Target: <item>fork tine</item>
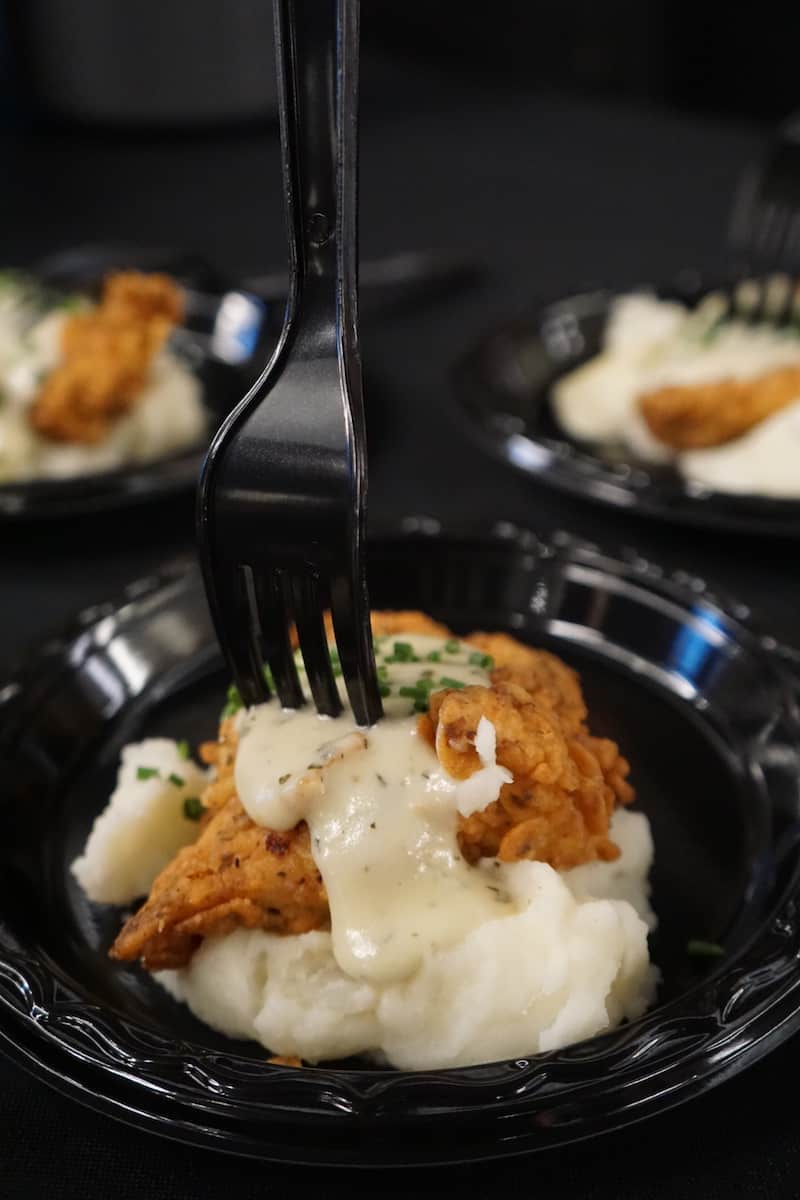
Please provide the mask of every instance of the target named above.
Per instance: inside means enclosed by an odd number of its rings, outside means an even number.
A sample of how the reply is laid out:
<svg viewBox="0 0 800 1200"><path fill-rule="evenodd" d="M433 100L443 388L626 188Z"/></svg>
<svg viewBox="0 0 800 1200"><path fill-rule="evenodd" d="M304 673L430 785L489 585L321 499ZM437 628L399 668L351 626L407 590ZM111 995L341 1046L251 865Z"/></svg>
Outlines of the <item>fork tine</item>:
<svg viewBox="0 0 800 1200"><path fill-rule="evenodd" d="M252 593L252 574L248 567L240 566L235 572L218 572L214 579L214 586L210 596L213 617L221 647L234 676L243 702L247 707L269 699L269 690L264 676L258 638L258 619Z"/></svg>
<svg viewBox="0 0 800 1200"><path fill-rule="evenodd" d="M324 602L318 577L309 571L294 577L292 583L296 624L299 642L313 698L319 713L337 717L343 708L334 677L322 614Z"/></svg>
<svg viewBox="0 0 800 1200"><path fill-rule="evenodd" d="M366 586L356 572L356 583L346 572L333 579L331 589L331 607L337 646L350 701L357 724L364 727L374 724L382 717L383 711L375 663Z"/></svg>
<svg viewBox="0 0 800 1200"><path fill-rule="evenodd" d="M270 668L281 705L285 708L300 708L305 702L289 636L291 601L289 585L285 572L275 569L257 577L255 587L264 653Z"/></svg>

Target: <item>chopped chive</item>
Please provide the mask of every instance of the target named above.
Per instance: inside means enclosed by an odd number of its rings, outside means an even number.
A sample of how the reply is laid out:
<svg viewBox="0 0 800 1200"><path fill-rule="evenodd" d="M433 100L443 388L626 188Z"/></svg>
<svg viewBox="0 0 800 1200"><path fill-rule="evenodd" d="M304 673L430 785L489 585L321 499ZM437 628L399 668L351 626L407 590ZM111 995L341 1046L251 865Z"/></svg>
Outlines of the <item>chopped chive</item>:
<svg viewBox="0 0 800 1200"><path fill-rule="evenodd" d="M190 756L190 747L188 741L184 739L177 741L176 746L179 756L183 759L188 760Z"/></svg>
<svg viewBox="0 0 800 1200"><path fill-rule="evenodd" d="M182 777L177 774L173 772L168 775L168 781L177 787L184 787L185 781Z"/></svg>
<svg viewBox="0 0 800 1200"><path fill-rule="evenodd" d="M491 670L494 665L494 660L491 656L480 651L474 651L470 653L468 661L471 665L475 665L487 670Z"/></svg>
<svg viewBox="0 0 800 1200"><path fill-rule="evenodd" d="M429 703L429 699L427 695L417 695L414 704L414 710L417 712L423 713L427 711Z"/></svg>
<svg viewBox="0 0 800 1200"><path fill-rule="evenodd" d="M418 695L416 686L401 686L398 690L398 695L405 697L414 698Z"/></svg>
<svg viewBox="0 0 800 1200"><path fill-rule="evenodd" d="M291 777L291 773L287 773L280 775L278 781L280 786L287 782L290 777Z"/></svg>
<svg viewBox="0 0 800 1200"><path fill-rule="evenodd" d="M464 682L447 676L442 676L439 681L440 686L444 688L462 689L466 686Z"/></svg>
<svg viewBox="0 0 800 1200"><path fill-rule="evenodd" d="M377 673L379 680L384 681L388 679L388 667L383 664L377 665Z"/></svg>
<svg viewBox="0 0 800 1200"><path fill-rule="evenodd" d="M460 642L456 639L449 639L444 644L443 650L450 655L458 653L460 649Z"/></svg>
<svg viewBox="0 0 800 1200"><path fill-rule="evenodd" d="M724 947L716 943L699 939L692 939L687 942L686 950L689 955L695 957L715 958L724 956L725 952Z"/></svg>
<svg viewBox="0 0 800 1200"><path fill-rule="evenodd" d="M431 662L441 662L441 652L437 650L433 650L427 654L426 659Z"/></svg>
<svg viewBox="0 0 800 1200"><path fill-rule="evenodd" d="M204 809L202 802L199 797L193 796L184 798L183 807L183 812L185 817L190 820L196 821L202 816Z"/></svg>
<svg viewBox="0 0 800 1200"><path fill-rule="evenodd" d="M137 766L136 777L138 781L145 781L155 777L159 777L160 773L159 769L153 767Z"/></svg>
<svg viewBox="0 0 800 1200"><path fill-rule="evenodd" d="M235 684L231 684L227 692L226 703L222 711L222 716L227 717L232 716L243 707L243 702L238 689Z"/></svg>
<svg viewBox="0 0 800 1200"><path fill-rule="evenodd" d="M379 679L379 692L382 698L388 697L391 693L391 688L389 684Z"/></svg>
<svg viewBox="0 0 800 1200"><path fill-rule="evenodd" d="M414 654L412 643L403 642L394 642L392 658L386 661L411 662L419 661L418 657Z"/></svg>

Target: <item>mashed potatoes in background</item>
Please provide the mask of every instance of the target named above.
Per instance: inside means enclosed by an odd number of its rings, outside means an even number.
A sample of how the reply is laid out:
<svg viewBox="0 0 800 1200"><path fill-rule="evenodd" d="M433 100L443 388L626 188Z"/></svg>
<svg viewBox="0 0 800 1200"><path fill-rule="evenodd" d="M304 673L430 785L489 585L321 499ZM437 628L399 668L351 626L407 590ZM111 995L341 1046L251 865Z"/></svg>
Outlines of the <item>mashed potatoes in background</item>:
<svg viewBox="0 0 800 1200"><path fill-rule="evenodd" d="M767 325L750 325L734 320L727 321L710 343L694 325L698 318L683 306L644 293L619 296L611 309L601 352L560 378L553 387L552 400L557 420L567 433L578 440L626 445L641 459L655 463L673 463L685 478L700 486L724 492L761 494L778 498L800 497L800 471L796 470L800 446L800 397L787 407L773 414L739 437L716 447L677 452L653 436L639 411L638 396L661 387L697 384L724 379L751 379L778 367L800 365L800 338Z"/></svg>
<svg viewBox="0 0 800 1200"><path fill-rule="evenodd" d="M202 401L201 386L193 371L169 349L163 349L152 363L147 382L132 409L117 419L107 437L97 444L53 442L39 435L30 423L29 412L43 376L55 368L59 360L59 343L65 315L61 310L48 314L28 331L19 328L19 314L9 305L0 305L0 483L37 478L63 479L117 468L127 463L144 463L164 457L201 440L207 432L207 418Z"/></svg>

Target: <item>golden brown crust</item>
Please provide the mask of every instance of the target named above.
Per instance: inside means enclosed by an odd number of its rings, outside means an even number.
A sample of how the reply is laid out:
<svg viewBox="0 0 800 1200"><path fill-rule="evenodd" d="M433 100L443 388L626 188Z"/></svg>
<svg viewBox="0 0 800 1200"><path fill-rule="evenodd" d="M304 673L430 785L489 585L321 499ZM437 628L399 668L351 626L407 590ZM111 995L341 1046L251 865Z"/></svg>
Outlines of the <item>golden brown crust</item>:
<svg viewBox="0 0 800 1200"><path fill-rule="evenodd" d="M587 731L565 728L551 703L538 700L518 684L503 682L490 686L438 692L431 697L429 713L419 719L420 732L435 744L440 761L451 776L465 779L480 766L474 743L478 722L485 715L496 728L496 762L512 771L513 781L503 786L497 802L459 821L459 844L464 857L473 864L483 857L497 857L506 862L532 858L562 870L594 859L613 860L620 852L609 836L609 825L616 803L628 803L634 795L626 780L628 766L612 741L592 738Z"/></svg>
<svg viewBox="0 0 800 1200"><path fill-rule="evenodd" d="M551 653L522 644L505 633L471 633L465 640L491 656L494 664L490 677L493 685L509 682L519 685L538 702L550 705L564 727L577 732L586 720L587 712L577 672Z"/></svg>
<svg viewBox="0 0 800 1200"><path fill-rule="evenodd" d="M678 450L701 449L723 444L737 438L774 413L800 398L800 367L786 366L771 370L753 379L728 378L701 384L665 387L643 394L638 401L641 413L650 431L659 441Z"/></svg>
<svg viewBox="0 0 800 1200"><path fill-rule="evenodd" d="M586 710L577 674L552 654L522 645L506 635L478 633L466 640L495 658L490 685L444 690L431 695L428 713L419 718L419 730L435 748L445 769L456 778L466 778L481 765L474 744L479 719L485 715L495 726L497 761L513 773L513 781L502 788L497 802L459 822L459 844L468 862L490 855L505 860L538 859L560 869L596 859L611 860L620 853L608 834L614 806L632 801L627 764L613 741L592 737L585 723ZM215 777L203 794L204 813L196 843L181 850L154 882L149 899L124 927L110 953L120 959L140 958L149 969L186 964L203 936L225 933L238 926L295 934L330 924L325 889L311 854L307 827L304 822L288 833L274 833L252 823L235 792L234 766L238 742L235 717L222 720L218 740L201 746L201 758L215 768ZM432 633L447 637L450 631L420 613L373 613L374 633Z"/></svg>
<svg viewBox="0 0 800 1200"><path fill-rule="evenodd" d="M36 431L49 440L97 444L105 438L115 420L133 407L146 382L150 365L175 323L182 319L182 293L168 277L127 272L108 277L100 305L91 311L73 314L65 320L61 336L62 362L46 377L30 411L30 421Z"/></svg>
<svg viewBox="0 0 800 1200"><path fill-rule="evenodd" d="M223 934L239 926L264 929L276 933L294 934L328 926L328 903L321 877L311 855L307 826L303 822L289 832L277 834L253 823L236 797L232 797L206 824L195 843L182 848L156 879L146 903L125 923L110 952L115 959L140 959L150 970L185 964L203 937Z"/></svg>

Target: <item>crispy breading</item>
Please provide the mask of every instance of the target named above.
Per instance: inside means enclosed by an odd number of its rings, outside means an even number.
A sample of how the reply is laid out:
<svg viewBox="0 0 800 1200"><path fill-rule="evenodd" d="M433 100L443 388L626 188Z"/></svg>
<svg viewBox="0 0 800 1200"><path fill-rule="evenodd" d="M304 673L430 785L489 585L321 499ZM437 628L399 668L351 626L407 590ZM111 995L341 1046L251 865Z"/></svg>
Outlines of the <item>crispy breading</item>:
<svg viewBox="0 0 800 1200"><path fill-rule="evenodd" d="M180 324L184 320L185 308L183 292L169 275L158 273L144 273L136 271L122 271L110 275L104 280L103 306L112 318L120 321L149 323L154 320L163 320L170 326Z"/></svg>
<svg viewBox="0 0 800 1200"><path fill-rule="evenodd" d="M498 800L482 811L460 819L458 836L462 854L472 863L483 857L497 857L506 862L533 858L561 869L596 859L613 860L620 852L609 836L609 822L617 803L628 803L634 796L626 780L628 766L612 741L592 738L585 730L577 733L564 727L551 703L538 700L517 683L501 682L488 688L479 686L439 692L432 695L428 713L419 718L419 731L434 745L441 763L454 778L467 778L481 765L473 743L480 718L486 716L496 728L496 762L512 771L513 781L503 786Z"/></svg>
<svg viewBox="0 0 800 1200"><path fill-rule="evenodd" d="M181 849L154 881L148 900L125 924L109 953L117 959L140 959L149 970L185 965L204 936L224 934L237 927L258 928L282 934L296 934L327 927L329 919L327 899L322 879L311 855L308 830L304 821L286 833L276 833L253 823L235 794L209 818L194 843Z"/></svg>
<svg viewBox="0 0 800 1200"><path fill-rule="evenodd" d="M459 844L469 863L490 855L506 861L535 858L562 869L595 859L613 860L620 852L608 835L613 809L632 800L627 763L612 740L592 737L585 724L586 710L577 674L551 654L522 645L506 635L478 633L465 639L495 658L490 685L442 690L431 695L428 713L419 718L419 731L434 747L443 766L454 778L466 778L481 765L473 742L482 715L495 725L497 762L511 770L513 781L503 786L498 800L482 811L459 819ZM238 740L234 716L222 720L218 740L201 746L201 758L215 768L215 777L202 795L205 811L196 843L181 850L155 881L145 905L125 924L111 952L119 959L140 958L149 969L185 964L204 935L223 933L239 925L291 934L329 925L326 891L310 851L308 829L303 821L288 833L275 833L251 822L236 793L234 771ZM434 633L448 638L450 631L420 613L373 613L374 633Z"/></svg>
<svg viewBox="0 0 800 1200"><path fill-rule="evenodd" d="M140 959L149 970L185 965L204 936L226 932L240 925L283 933L299 933L328 925L327 899L319 871L311 856L308 829L303 821L292 831L277 833L255 824L243 809L235 788L234 769L238 740L235 717L222 719L218 741L205 743L200 749L202 759L215 767L215 776L203 793L204 812L197 841L182 849L153 882L148 900L125 924L109 953L117 959Z"/></svg>
<svg viewBox="0 0 800 1200"><path fill-rule="evenodd" d="M638 399L639 409L651 433L660 441L678 450L700 449L723 444L737 438L774 413L800 399L800 367L783 366L750 379L727 378L700 384L664 387L641 395Z"/></svg>
<svg viewBox="0 0 800 1200"><path fill-rule="evenodd" d="M384 610L371 613L371 626L375 636L399 634L415 634L437 636L448 638L453 636L450 630L442 624L434 620L424 613L416 610Z"/></svg>
<svg viewBox="0 0 800 1200"><path fill-rule="evenodd" d="M64 322L61 335L61 362L44 380L30 411L30 422L41 435L52 440L96 444L106 437L115 420L132 408L146 383L150 366L174 324L182 318L183 301L180 289L165 276L127 272L107 278L101 304L91 311L72 314Z"/></svg>
<svg viewBox="0 0 800 1200"><path fill-rule="evenodd" d="M222 718L218 739L201 744L199 754L202 761L215 768L214 777L205 790L202 798L204 807L208 813L217 811L236 795L234 769L238 740L235 717L231 716Z"/></svg>
<svg viewBox="0 0 800 1200"><path fill-rule="evenodd" d="M453 636L448 628L420 611L414 610L384 610L371 612L371 626L374 637L397 634L417 634L435 636L446 638ZM332 615L328 610L324 615L325 632L330 642L334 642L334 633ZM291 630L291 639L294 646L298 644L296 629Z"/></svg>
<svg viewBox="0 0 800 1200"><path fill-rule="evenodd" d="M549 704L565 727L577 733L588 715L577 673L561 660L549 652L524 645L508 635L500 633L471 633L465 640L491 656L495 663L490 676L493 684L511 682L519 685L538 701Z"/></svg>

